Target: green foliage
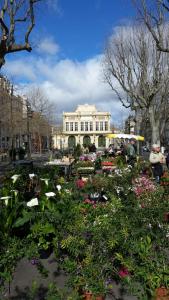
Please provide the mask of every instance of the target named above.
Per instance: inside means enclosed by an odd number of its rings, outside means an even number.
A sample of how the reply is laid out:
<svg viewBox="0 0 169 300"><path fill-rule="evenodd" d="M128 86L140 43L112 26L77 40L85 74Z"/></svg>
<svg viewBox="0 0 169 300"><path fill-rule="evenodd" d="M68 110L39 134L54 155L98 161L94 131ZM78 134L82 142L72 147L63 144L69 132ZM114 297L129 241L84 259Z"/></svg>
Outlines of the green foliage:
<svg viewBox="0 0 169 300"><path fill-rule="evenodd" d="M80 144L77 144L74 149L74 156L76 159L80 157L81 154L82 156L82 149Z"/></svg>
<svg viewBox="0 0 169 300"><path fill-rule="evenodd" d="M133 191L134 180L139 174L138 168L133 169L123 166L115 171L111 176L93 175L90 181L86 185L83 191L77 192L73 181L68 183L61 178L52 177L56 170L49 171L45 169L37 170L38 174L34 179L30 180L28 170L22 170L21 175L14 184L10 178L10 174L1 192L1 196L11 196L7 204L1 200L0 205L0 236L1 240L0 259L0 275L5 281L10 281L17 262L21 258L26 256L30 259L34 257L39 257L39 249L47 250L53 248L59 266L68 273L71 290L59 290L56 286L50 285L46 300L61 299L81 299L80 291L88 289L96 295L105 294L109 288L105 283L111 279L119 281L128 290L142 299L150 299L156 288L162 285L168 287L169 269L168 255L169 243L168 235L169 231L168 221L164 217L165 213L169 211L169 205L168 196L162 187L156 187L155 191L137 197ZM107 192L109 201L105 203L83 202L86 196L84 193L93 193L103 191ZM27 207L27 201L24 197L24 191L31 188L35 194L34 187L39 188L38 197L39 205L34 207ZM123 268L127 269L127 276L121 277L119 272ZM45 192L54 192L56 196L47 198ZM46 272L39 263L38 270L46 276ZM61 191L56 190L57 183L61 183ZM36 295L36 283L33 289L33 295ZM48 179L47 183L39 178ZM17 188L18 192L10 191ZM79 162L78 164L86 164L86 162ZM24 237L20 234L24 232Z"/></svg>

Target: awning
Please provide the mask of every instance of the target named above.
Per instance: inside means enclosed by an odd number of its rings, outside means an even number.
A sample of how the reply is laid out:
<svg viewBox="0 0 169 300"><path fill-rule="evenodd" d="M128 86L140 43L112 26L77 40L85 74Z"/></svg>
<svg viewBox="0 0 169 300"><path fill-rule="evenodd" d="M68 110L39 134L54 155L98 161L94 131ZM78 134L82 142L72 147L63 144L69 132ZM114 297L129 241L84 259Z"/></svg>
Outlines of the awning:
<svg viewBox="0 0 169 300"><path fill-rule="evenodd" d="M113 134L108 134L107 137L110 138L125 139L131 139L133 138L139 141L144 141L144 137L142 136L137 135L125 134L115 134L111 133Z"/></svg>

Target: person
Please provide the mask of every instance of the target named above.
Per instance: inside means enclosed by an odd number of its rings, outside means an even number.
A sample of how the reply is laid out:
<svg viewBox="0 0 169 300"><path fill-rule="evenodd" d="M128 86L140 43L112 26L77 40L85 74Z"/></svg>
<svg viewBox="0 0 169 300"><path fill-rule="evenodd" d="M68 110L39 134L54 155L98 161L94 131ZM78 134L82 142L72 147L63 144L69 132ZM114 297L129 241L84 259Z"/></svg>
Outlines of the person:
<svg viewBox="0 0 169 300"><path fill-rule="evenodd" d="M89 150L90 152L94 152L95 154L96 150L96 147L94 143L92 145L91 143Z"/></svg>
<svg viewBox="0 0 169 300"><path fill-rule="evenodd" d="M157 183L160 183L160 179L163 174L163 165L165 162L165 157L160 151L160 145L158 144L153 144L152 146L152 150L150 154L149 160L152 166L153 175Z"/></svg>
<svg viewBox="0 0 169 300"><path fill-rule="evenodd" d="M134 164L136 161L136 149L135 144L136 140L132 138L126 148L127 156L127 161L129 165L134 166Z"/></svg>
<svg viewBox="0 0 169 300"><path fill-rule="evenodd" d="M113 144L110 144L108 150L109 157L115 157L115 153Z"/></svg>

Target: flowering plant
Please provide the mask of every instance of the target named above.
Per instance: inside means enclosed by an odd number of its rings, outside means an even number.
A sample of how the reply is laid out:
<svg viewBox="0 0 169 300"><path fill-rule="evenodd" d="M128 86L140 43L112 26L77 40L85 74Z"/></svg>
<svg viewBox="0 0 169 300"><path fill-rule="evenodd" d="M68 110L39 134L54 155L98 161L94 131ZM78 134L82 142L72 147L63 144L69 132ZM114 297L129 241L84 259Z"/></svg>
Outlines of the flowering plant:
<svg viewBox="0 0 169 300"><path fill-rule="evenodd" d="M152 180L147 177L143 176L140 177L134 180L133 189L133 190L137 197L139 197L145 194L146 193L150 193L155 191L156 190L156 186L155 185L152 181Z"/></svg>

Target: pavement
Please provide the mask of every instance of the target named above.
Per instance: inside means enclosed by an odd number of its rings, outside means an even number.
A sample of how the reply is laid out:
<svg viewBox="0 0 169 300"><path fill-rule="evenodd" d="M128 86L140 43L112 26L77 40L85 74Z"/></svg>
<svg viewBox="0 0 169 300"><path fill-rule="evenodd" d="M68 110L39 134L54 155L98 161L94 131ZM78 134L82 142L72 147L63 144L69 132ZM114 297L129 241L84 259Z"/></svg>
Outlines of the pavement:
<svg viewBox="0 0 169 300"><path fill-rule="evenodd" d="M47 289L50 283L54 283L58 288L62 289L65 287L68 276L62 271L58 271L57 263L53 254L47 259L39 260L48 272L48 276L46 278L41 275L37 269L36 265L32 265L31 261L30 261L25 258L20 261L17 266L10 287L10 295L7 287L6 292L3 296L1 294L0 300L4 300L8 299L13 300L45 300L45 294L46 296ZM137 300L137 298L130 296L125 295L122 291L121 286L114 283L113 291L111 295L106 296L106 300ZM32 299L31 297L32 287L36 282L37 288L36 296L35 294Z"/></svg>

